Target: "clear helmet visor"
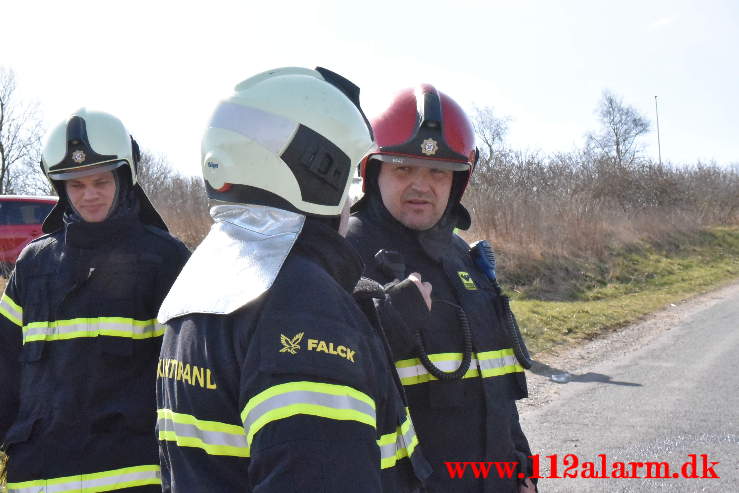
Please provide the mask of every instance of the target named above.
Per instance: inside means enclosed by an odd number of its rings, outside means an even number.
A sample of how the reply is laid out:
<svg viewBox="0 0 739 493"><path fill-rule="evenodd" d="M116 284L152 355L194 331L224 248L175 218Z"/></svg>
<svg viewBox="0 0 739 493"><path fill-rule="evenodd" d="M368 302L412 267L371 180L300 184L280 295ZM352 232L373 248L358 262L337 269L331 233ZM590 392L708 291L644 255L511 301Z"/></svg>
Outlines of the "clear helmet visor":
<svg viewBox="0 0 739 493"><path fill-rule="evenodd" d="M397 154L385 154L379 153L371 156L371 159L376 159L383 162L401 166L426 167L427 168L448 170L453 171L469 171L471 167L470 163L466 162L432 159L425 159L420 157Z"/></svg>

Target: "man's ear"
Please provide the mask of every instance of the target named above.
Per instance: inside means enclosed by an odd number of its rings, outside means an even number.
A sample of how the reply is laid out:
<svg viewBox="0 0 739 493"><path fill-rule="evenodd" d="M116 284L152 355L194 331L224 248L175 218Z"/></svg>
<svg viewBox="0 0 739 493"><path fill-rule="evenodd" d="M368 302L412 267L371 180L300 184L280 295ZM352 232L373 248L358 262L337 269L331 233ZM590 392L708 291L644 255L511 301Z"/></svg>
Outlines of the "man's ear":
<svg viewBox="0 0 739 493"><path fill-rule="evenodd" d="M135 139L131 136L130 136L132 147L132 153L134 162L133 164L134 170L133 170L137 175L138 171L138 165L141 159L141 154L139 146Z"/></svg>
<svg viewBox="0 0 739 493"><path fill-rule="evenodd" d="M338 229L338 233L343 237L347 236L349 226L348 224L350 216L351 211L351 207L350 202L347 197L347 199L343 208L340 216L340 220Z"/></svg>

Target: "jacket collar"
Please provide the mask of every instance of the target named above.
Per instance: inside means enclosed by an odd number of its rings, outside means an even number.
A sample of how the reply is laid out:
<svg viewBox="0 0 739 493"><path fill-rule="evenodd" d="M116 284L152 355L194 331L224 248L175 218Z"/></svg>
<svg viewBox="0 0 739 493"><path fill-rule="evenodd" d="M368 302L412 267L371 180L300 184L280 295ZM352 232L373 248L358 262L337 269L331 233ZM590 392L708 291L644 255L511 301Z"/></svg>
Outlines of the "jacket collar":
<svg viewBox="0 0 739 493"><path fill-rule="evenodd" d="M295 246L296 250L310 258L320 265L346 292L352 293L361 276L363 265L359 255L350 244L333 229L319 220L308 217Z"/></svg>

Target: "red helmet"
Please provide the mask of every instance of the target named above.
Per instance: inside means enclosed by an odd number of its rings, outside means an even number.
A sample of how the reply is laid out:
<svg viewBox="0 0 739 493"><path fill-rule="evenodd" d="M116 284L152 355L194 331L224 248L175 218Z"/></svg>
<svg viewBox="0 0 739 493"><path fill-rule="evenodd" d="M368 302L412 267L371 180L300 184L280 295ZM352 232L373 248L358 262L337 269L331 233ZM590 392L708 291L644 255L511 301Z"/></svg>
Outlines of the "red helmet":
<svg viewBox="0 0 739 493"><path fill-rule="evenodd" d="M372 159L404 165L444 168L454 171L467 171L467 181L476 163L478 154L472 125L461 107L452 99L429 84L422 84L414 88L409 88L401 91L386 110L372 122L376 146L360 163L360 175L366 180L367 163ZM366 182L363 182L363 191L366 191Z"/></svg>

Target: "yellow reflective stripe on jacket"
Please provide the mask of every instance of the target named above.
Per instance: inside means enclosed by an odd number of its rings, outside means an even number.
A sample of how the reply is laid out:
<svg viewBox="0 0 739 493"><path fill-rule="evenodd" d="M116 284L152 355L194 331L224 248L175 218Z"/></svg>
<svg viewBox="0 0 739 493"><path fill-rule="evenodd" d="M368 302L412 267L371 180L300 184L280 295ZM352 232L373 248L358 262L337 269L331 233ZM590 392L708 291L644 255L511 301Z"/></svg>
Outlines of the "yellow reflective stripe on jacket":
<svg viewBox="0 0 739 493"><path fill-rule="evenodd" d="M376 419L375 402L368 395L347 386L306 381L301 381L276 385L261 392L248 401L241 414L247 437L247 442L250 448L255 434L268 423L298 415L309 415L343 421L356 421L370 426L376 429Z"/></svg>
<svg viewBox="0 0 739 493"><path fill-rule="evenodd" d="M469 369L462 378L478 377L487 378L517 372L524 372L523 368L518 363L512 349L508 348L503 350L490 351L473 354ZM396 361L395 365L402 384L406 386L437 380L438 379L429 373L418 358ZM429 355L429 359L442 371L451 372L457 369L461 363L463 357L462 353L441 353Z"/></svg>
<svg viewBox="0 0 739 493"><path fill-rule="evenodd" d="M138 320L122 317L100 317L96 318L78 318L66 320L31 322L23 327L23 343L44 340L50 341L89 337L107 336L124 337L135 339L143 339L162 336L164 332L164 326L158 323L156 319L146 320Z"/></svg>
<svg viewBox="0 0 739 493"><path fill-rule="evenodd" d="M210 455L245 457L249 457L249 450L247 446L246 434L242 425L235 425L214 421L202 420L188 414L176 413L169 409L157 409L158 418L157 425L158 436L159 440L176 442L178 446L200 448Z"/></svg>
<svg viewBox="0 0 739 493"><path fill-rule="evenodd" d="M381 464L381 469L385 469L396 465L397 461L405 457L410 457L418 444L418 439L414 428L412 422L408 408L406 408L406 416L404 421L397 428L395 432L381 436L377 443L380 448Z"/></svg>
<svg viewBox="0 0 739 493"><path fill-rule="evenodd" d="M23 309L11 298L5 292L0 300L0 314L4 315L10 321L19 326L22 326Z"/></svg>
<svg viewBox="0 0 739 493"><path fill-rule="evenodd" d="M111 491L140 486L161 484L160 475L160 469L158 465L144 465L94 473L49 479L37 480L15 483L8 483L8 493L70 493L83 492L87 493Z"/></svg>

